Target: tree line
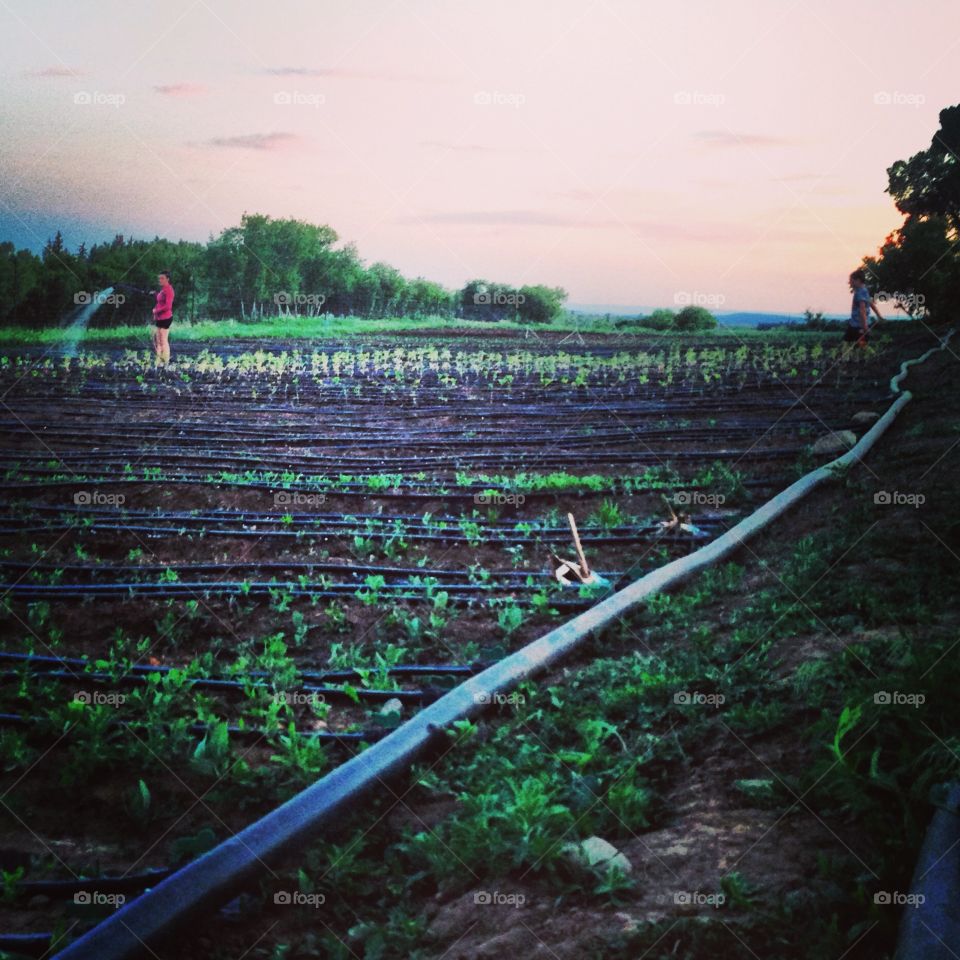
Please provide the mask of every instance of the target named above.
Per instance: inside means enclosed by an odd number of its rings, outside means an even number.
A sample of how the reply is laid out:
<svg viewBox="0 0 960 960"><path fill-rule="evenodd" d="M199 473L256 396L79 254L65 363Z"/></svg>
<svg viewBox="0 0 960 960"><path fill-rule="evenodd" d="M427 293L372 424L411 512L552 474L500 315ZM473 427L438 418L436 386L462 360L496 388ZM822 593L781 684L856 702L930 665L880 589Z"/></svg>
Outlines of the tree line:
<svg viewBox="0 0 960 960"><path fill-rule="evenodd" d="M863 258L862 268L866 271L871 292L880 300L901 306L911 317L924 317L928 322L945 323L957 317L960 291L960 153L960 104L942 109L939 115L940 128L934 133L929 147L906 160L898 160L887 170L888 182L887 192L893 197L898 210L906 216L903 225L887 237L876 255Z"/></svg>
<svg viewBox="0 0 960 960"><path fill-rule="evenodd" d="M367 317L439 317L543 323L560 315L568 293L561 288L538 285L512 286L473 278L458 291L421 277L409 279L387 263L364 264L353 244L338 245L339 237L331 227L292 219L276 219L260 214L244 214L239 226L227 228L207 243L163 239L139 240L117 235L112 241L68 251L59 230L38 255L0 241L0 325L54 326L107 288L114 288L94 317L98 324L119 324L140 321L153 305L148 296L160 271L169 270L176 292L176 312L179 317L254 320L266 316L334 314Z"/></svg>

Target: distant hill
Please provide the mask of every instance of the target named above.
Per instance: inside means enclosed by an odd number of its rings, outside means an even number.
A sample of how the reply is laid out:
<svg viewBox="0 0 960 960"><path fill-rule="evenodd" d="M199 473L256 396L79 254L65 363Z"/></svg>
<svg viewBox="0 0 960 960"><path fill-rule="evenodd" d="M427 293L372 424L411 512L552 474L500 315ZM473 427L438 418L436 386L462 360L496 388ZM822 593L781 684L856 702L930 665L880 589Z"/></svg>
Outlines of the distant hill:
<svg viewBox="0 0 960 960"><path fill-rule="evenodd" d="M803 320L803 313L789 314L745 311L735 312L712 311L722 325L755 327L760 324L775 325L798 323ZM580 304L569 306L570 312L590 316L602 316L609 314L619 317L649 315L656 308L644 306L628 305ZM845 319L842 315L825 314L825 319Z"/></svg>

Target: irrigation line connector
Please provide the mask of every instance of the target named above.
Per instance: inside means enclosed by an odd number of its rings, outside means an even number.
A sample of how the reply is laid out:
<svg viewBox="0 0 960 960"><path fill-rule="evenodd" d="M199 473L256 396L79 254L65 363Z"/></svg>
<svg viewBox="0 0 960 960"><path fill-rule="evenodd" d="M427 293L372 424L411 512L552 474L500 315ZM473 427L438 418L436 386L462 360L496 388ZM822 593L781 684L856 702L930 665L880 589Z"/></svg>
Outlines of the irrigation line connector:
<svg viewBox="0 0 960 960"><path fill-rule="evenodd" d="M359 804L417 761L433 744L437 729L471 717L533 675L540 674L584 644L589 636L615 623L653 595L664 592L735 553L747 539L758 534L817 487L835 478L831 467L861 461L912 397L898 385L910 366L945 348L954 330L936 347L902 364L900 372L891 379L891 391L900 396L849 452L805 475L712 542L653 571L460 684L376 742L252 824L183 867L138 898L132 900L56 955L55 960L138 960L155 957L156 949L193 919L212 912L248 888L283 857L303 852L305 845L358 810Z"/></svg>

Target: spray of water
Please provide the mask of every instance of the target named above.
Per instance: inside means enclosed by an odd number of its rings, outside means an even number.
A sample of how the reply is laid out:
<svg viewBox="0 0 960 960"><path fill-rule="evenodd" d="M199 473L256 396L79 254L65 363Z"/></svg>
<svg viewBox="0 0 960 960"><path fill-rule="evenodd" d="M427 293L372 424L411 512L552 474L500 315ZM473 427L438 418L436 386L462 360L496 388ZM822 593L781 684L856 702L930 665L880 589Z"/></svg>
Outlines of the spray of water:
<svg viewBox="0 0 960 960"><path fill-rule="evenodd" d="M84 337L89 321L96 311L104 304L108 302L108 298L113 292L114 288L112 286L99 291L91 297L89 302L80 305L74 315L69 321L63 341L63 351L65 357L72 358L76 356L80 340Z"/></svg>

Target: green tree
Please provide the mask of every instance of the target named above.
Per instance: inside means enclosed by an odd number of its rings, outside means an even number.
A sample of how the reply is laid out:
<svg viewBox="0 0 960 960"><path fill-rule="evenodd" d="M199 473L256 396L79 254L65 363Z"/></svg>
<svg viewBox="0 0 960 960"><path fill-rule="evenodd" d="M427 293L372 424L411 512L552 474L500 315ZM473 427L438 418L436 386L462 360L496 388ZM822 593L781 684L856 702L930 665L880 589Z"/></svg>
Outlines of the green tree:
<svg viewBox="0 0 960 960"><path fill-rule="evenodd" d="M877 255L865 257L863 263L875 292L896 300L913 316L922 315L937 321L949 321L957 310L957 292L960 288L960 163L960 105L944 108L939 115L940 127L933 136L930 146L905 161L899 159L888 170L888 191L905 219L903 225L887 237Z"/></svg>
<svg viewBox="0 0 960 960"><path fill-rule="evenodd" d="M694 331L712 329L716 327L718 323L714 315L704 307L695 305L687 305L675 317L675 328L680 331Z"/></svg>

